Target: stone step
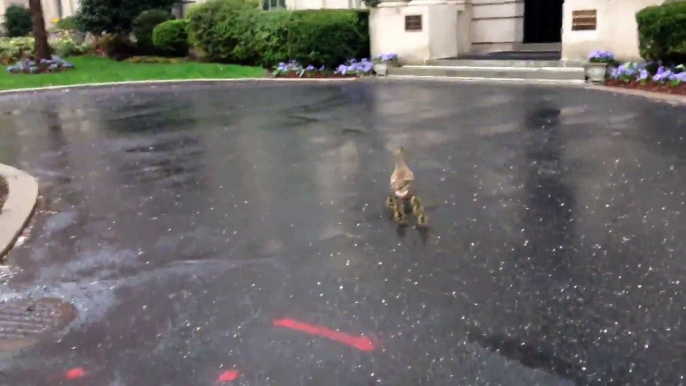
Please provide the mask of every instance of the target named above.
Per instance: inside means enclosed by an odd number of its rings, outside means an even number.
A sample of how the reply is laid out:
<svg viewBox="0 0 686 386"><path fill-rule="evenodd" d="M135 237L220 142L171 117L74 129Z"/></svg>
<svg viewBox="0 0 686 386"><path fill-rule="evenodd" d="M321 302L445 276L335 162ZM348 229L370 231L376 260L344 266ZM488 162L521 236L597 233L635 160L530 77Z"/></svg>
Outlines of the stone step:
<svg viewBox="0 0 686 386"><path fill-rule="evenodd" d="M583 83L585 80L585 73L583 67L512 67L490 66L452 66L411 65L393 68L388 68L388 76L445 77L471 79L487 79L521 81L560 82Z"/></svg>
<svg viewBox="0 0 686 386"><path fill-rule="evenodd" d="M555 67L583 67L583 62L552 60L510 60L488 59L438 59L436 60L429 60L424 65L437 66L470 67L528 67L532 68Z"/></svg>

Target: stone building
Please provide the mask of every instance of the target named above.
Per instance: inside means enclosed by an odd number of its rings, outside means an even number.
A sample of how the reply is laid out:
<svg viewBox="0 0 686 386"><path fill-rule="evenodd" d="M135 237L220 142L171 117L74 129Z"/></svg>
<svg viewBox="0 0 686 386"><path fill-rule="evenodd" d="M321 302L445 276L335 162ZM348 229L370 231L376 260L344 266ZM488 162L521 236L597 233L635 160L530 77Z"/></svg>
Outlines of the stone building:
<svg viewBox="0 0 686 386"><path fill-rule="evenodd" d="M574 61L584 60L590 51L599 49L610 50L621 60L639 60L637 27L634 13L648 6L662 4L666 0L408 0L383 0L372 12L371 21L372 53L396 52L409 63L423 63L428 60L463 56L468 54L498 51L520 51L559 52L562 59Z"/></svg>
<svg viewBox="0 0 686 386"><path fill-rule="evenodd" d="M371 11L370 29L373 55L386 52L396 52L407 63L421 64L434 59L453 58L473 54L496 52L516 52L531 51L552 54L551 58L577 61L585 59L589 52L598 49L610 50L621 60L639 60L637 30L634 13L645 7L663 3L671 0L380 0L380 4ZM289 9L364 8L363 0L263 0L263 10L287 8ZM52 25L51 20L74 15L81 0L42 0L47 27ZM175 10L176 16L183 16L196 0L180 0ZM14 3L28 5L28 0L0 0L0 11Z"/></svg>

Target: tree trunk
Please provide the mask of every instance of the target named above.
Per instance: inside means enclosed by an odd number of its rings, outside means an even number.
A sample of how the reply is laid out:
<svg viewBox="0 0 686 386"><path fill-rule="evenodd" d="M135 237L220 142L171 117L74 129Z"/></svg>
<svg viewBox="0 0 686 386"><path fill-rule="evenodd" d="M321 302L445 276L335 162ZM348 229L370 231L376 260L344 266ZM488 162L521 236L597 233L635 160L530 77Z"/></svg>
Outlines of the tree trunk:
<svg viewBox="0 0 686 386"><path fill-rule="evenodd" d="M33 34L35 41L36 60L47 59L51 59L51 50L48 41L48 37L45 25L41 0L29 0L29 6L32 16Z"/></svg>

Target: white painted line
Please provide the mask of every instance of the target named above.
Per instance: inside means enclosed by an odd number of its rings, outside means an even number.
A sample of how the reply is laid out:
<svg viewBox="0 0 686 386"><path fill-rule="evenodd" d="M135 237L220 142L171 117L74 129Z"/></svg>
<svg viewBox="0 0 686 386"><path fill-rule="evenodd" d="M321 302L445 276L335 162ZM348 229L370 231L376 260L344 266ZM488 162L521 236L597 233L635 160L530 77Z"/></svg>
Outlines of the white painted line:
<svg viewBox="0 0 686 386"><path fill-rule="evenodd" d="M494 83L503 82L528 83L562 84L573 85L586 85L585 81L581 80L563 80L541 79L510 78L492 78L470 77L437 76L427 75L389 75L388 78L405 79L425 79L429 80L452 81L475 82L490 82Z"/></svg>
<svg viewBox="0 0 686 386"><path fill-rule="evenodd" d="M38 195L38 185L35 178L20 170L6 165L0 164L0 175L5 178L8 186L8 195L0 213L0 256L2 256L10 250L28 222L34 210Z"/></svg>
<svg viewBox="0 0 686 386"><path fill-rule="evenodd" d="M399 68L414 69L430 69L453 70L466 70L489 71L503 71L526 72L564 72L577 73L584 72L584 69L579 67L520 67L498 66L452 66L430 65L406 65Z"/></svg>
<svg viewBox="0 0 686 386"><path fill-rule="evenodd" d="M160 80L138 81L105 82L99 83L89 83L70 85L63 85L28 88L4 90L0 90L0 95L5 94L27 92L34 92L54 90L64 90L80 88L89 88L110 87L151 84L149 85L168 84L198 83L235 82L306 82L342 82L359 80L363 78L352 77L348 78L227 78L220 78L178 79Z"/></svg>

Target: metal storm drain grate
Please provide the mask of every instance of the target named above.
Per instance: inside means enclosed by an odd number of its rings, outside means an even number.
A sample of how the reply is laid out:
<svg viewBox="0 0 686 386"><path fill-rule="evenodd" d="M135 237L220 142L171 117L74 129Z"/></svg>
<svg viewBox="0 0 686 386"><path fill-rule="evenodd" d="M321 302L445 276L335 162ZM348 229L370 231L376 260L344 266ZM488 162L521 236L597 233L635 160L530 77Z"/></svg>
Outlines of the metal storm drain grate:
<svg viewBox="0 0 686 386"><path fill-rule="evenodd" d="M23 348L36 343L43 338L49 337L54 333L64 329L77 315L75 307L56 298L42 298L40 299L24 299L8 301L0 305L0 351L12 351Z"/></svg>

